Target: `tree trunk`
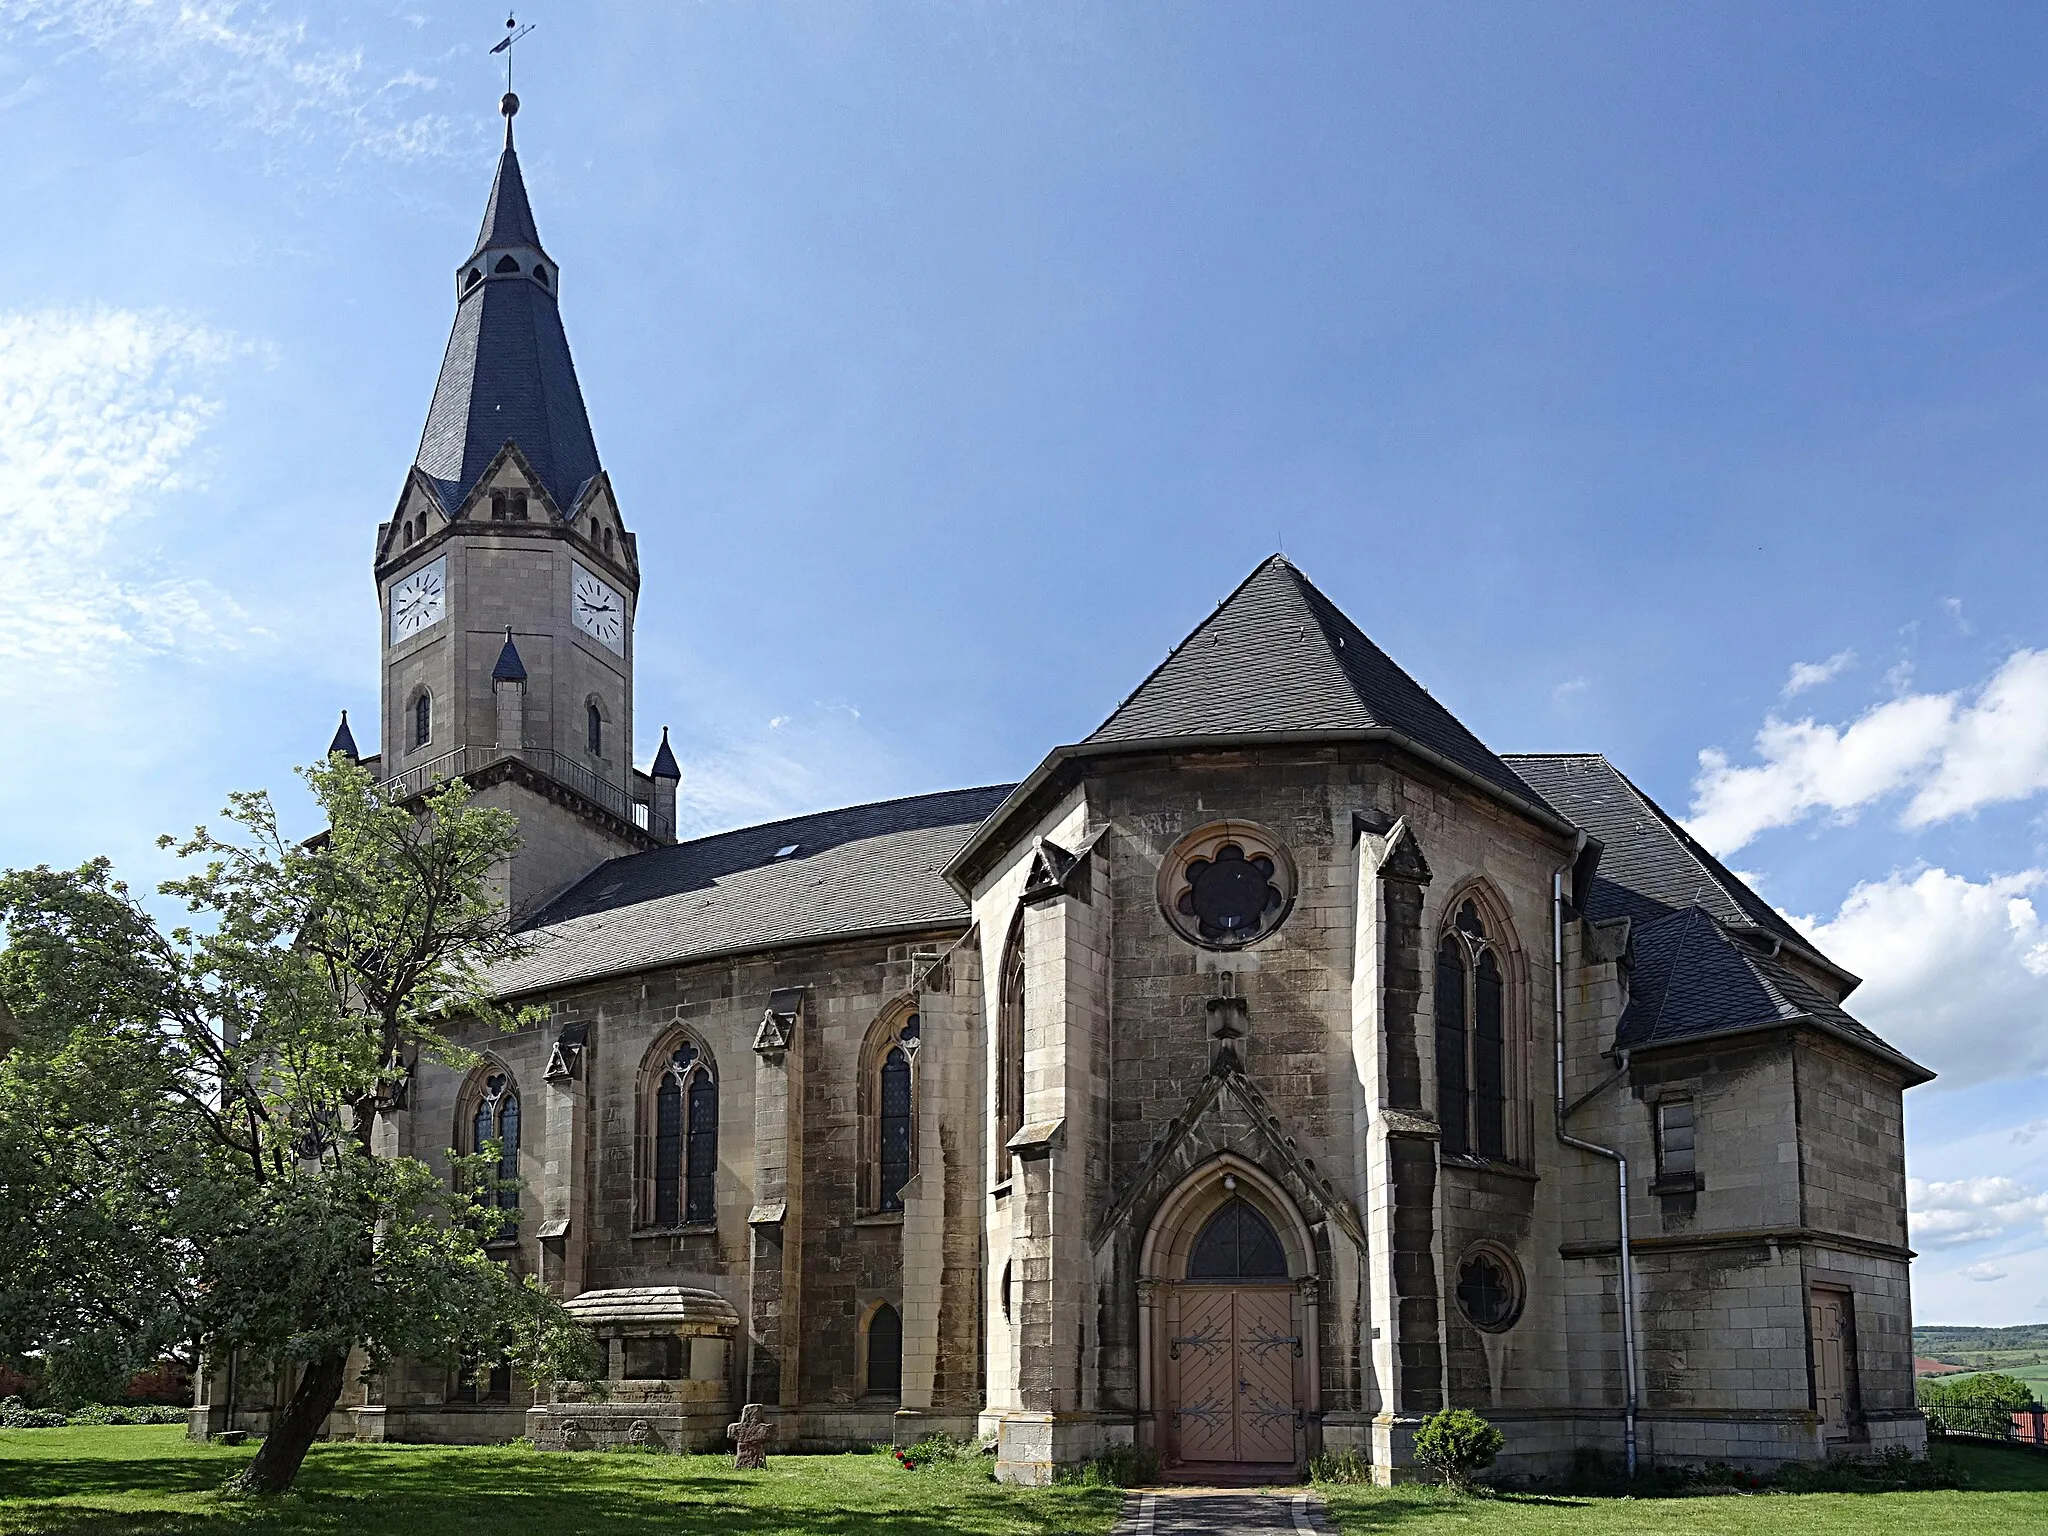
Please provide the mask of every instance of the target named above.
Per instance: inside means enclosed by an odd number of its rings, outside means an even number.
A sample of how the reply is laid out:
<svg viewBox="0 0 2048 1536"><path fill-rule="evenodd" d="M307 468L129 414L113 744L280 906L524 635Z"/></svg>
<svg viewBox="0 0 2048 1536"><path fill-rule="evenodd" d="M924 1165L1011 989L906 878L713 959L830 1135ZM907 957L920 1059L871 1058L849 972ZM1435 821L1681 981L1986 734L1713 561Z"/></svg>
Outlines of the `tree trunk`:
<svg viewBox="0 0 2048 1536"><path fill-rule="evenodd" d="M288 1404L276 1414L255 1458L233 1482L242 1491L264 1494L282 1493L292 1486L309 1449L338 1402L345 1380L347 1357L346 1351L313 1360L306 1368Z"/></svg>

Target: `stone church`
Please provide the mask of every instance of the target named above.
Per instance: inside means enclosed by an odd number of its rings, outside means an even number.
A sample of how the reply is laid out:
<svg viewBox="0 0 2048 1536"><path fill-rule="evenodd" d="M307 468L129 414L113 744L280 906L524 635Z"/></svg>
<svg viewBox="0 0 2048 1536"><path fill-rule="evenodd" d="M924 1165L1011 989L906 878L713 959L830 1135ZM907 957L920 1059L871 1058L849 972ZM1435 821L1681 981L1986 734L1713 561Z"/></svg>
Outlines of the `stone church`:
<svg viewBox="0 0 2048 1536"><path fill-rule="evenodd" d="M1030 1483L1134 1441L1174 1476L1288 1478L1321 1451L1356 1451L1385 1479L1402 1475L1416 1423L1446 1404L1478 1408L1507 1434L1507 1470L1556 1471L1580 1452L1759 1464L1924 1443L1912 1380L1901 1093L1930 1077L1844 1009L1856 984L1600 754L1500 755L1476 738L1284 557L1264 561L1083 741L1055 747L1021 782L892 800L678 841L678 764L665 739L648 770L633 764L638 543L600 460L559 315L564 276L541 242L511 140L507 134L476 248L455 267L455 320L417 456L373 557L382 610L381 752L362 759L400 795L460 775L523 829L502 893L530 947L496 978L504 999L545 1010L545 1024L473 1039L481 1063L464 1076L423 1065L379 1144L444 1166L447 1149L502 1144L503 1262L544 1278L607 1344L607 1392L538 1386L462 1362L410 1362L363 1386L332 1432L393 1440L716 1445L742 1403L761 1403L781 1449L905 1441L935 1430L994 1441L998 1476ZM261 1413L264 1388L212 1374L194 1422Z"/></svg>

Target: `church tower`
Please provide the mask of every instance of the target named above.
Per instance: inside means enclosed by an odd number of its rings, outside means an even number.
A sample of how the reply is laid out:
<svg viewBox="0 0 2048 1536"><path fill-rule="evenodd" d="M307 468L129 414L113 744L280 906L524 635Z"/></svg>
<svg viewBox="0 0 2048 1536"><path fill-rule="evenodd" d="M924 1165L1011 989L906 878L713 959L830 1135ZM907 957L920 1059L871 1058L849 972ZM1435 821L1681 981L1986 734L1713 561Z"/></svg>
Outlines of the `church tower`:
<svg viewBox="0 0 2048 1536"><path fill-rule="evenodd" d="M459 774L482 801L515 811L523 845L505 874L504 894L516 921L607 858L672 842L677 771L666 745L650 776L632 766L634 620L641 586L635 536L626 530L599 458L559 312L560 271L538 236L513 142L517 97L504 96L505 141L475 248L455 269L457 311L419 447L393 518L378 529L374 572L382 610L382 752L373 767L400 794L418 793Z"/></svg>

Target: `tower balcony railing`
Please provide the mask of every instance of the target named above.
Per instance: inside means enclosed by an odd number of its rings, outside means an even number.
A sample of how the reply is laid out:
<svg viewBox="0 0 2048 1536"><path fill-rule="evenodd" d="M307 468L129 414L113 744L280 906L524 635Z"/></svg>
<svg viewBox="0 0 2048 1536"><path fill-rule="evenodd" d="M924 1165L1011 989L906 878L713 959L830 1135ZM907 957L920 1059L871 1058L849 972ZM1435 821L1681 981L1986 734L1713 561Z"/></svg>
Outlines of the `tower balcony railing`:
<svg viewBox="0 0 2048 1536"><path fill-rule="evenodd" d="M641 800L567 756L552 749L459 746L382 782L386 797L401 800L420 795L453 778L477 773L506 760L520 761L589 802L666 840L674 837L673 818L658 814L650 802Z"/></svg>

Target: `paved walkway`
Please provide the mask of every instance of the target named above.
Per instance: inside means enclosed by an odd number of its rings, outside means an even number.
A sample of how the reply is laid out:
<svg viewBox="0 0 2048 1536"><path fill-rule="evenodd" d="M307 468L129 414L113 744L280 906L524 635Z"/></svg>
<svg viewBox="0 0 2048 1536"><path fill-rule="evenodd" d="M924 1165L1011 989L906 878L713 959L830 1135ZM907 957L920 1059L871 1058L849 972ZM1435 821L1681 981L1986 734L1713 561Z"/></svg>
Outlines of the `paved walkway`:
<svg viewBox="0 0 2048 1536"><path fill-rule="evenodd" d="M1287 1489L1266 1491L1167 1488L1133 1493L1128 1498L1115 1536L1245 1536L1255 1533L1289 1533L1293 1536L1330 1536L1334 1532L1319 1497L1312 1492Z"/></svg>

